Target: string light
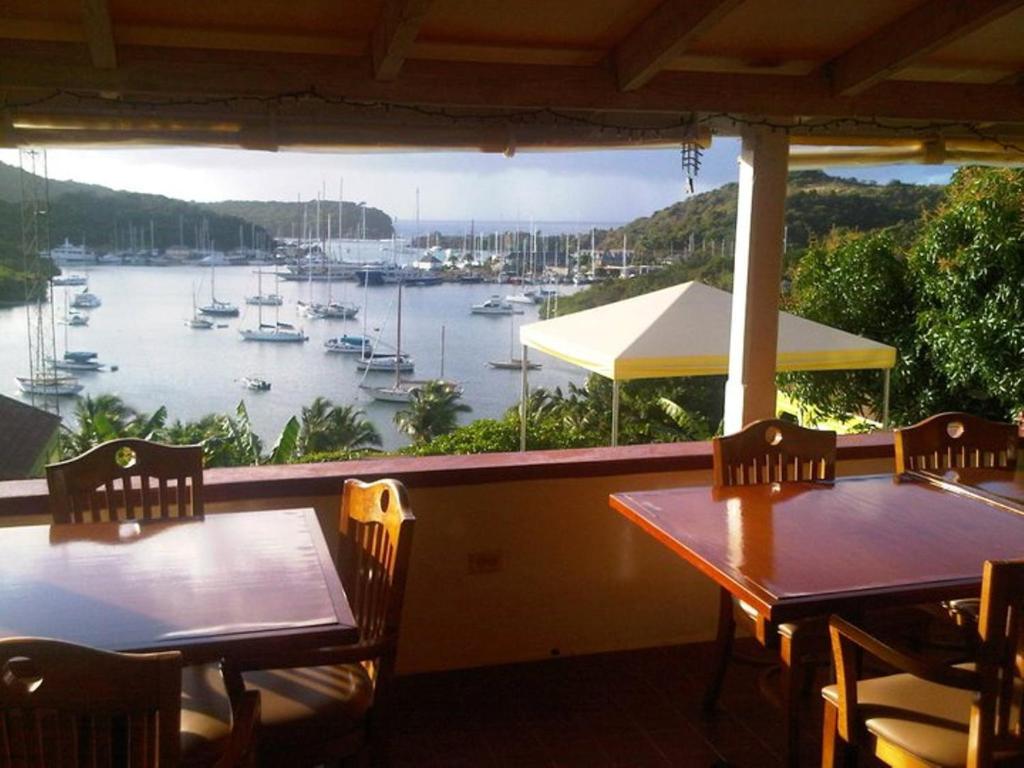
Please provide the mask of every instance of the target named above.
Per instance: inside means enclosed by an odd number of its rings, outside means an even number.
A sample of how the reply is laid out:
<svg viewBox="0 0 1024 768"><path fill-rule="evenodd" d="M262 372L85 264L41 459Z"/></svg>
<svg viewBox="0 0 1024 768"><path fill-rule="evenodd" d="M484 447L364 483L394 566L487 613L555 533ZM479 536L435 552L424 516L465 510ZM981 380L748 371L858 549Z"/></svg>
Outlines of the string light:
<svg viewBox="0 0 1024 768"><path fill-rule="evenodd" d="M803 118L781 122L761 117L750 117L727 112L691 113L668 119L661 125L644 127L546 107L495 112L450 111L446 108L371 100L359 100L324 94L312 88L278 94L191 98L146 99L119 97L115 103L142 111L178 107L233 107L247 105L265 106L268 114L280 116L279 107L312 104L343 107L353 110L408 113L452 124L572 125L596 129L602 136L610 132L619 138L631 141L654 140L679 141L680 130L695 139L701 127L714 131L716 126L727 124L732 128L758 128L794 135L829 135L852 129L872 129L884 131L888 135L903 135L921 138L935 138L949 132L960 132L993 144L1006 151L1024 154L1024 147L1005 140L971 122L902 122L871 117L848 117L823 119ZM13 101L5 96L0 101L0 108L6 111L31 109L67 99L110 107L111 100L98 94L66 89L56 89L32 100ZM683 141L683 167L691 184L700 166L700 149L695 142ZM696 164L688 164L686 147L691 147ZM865 142L870 144L870 136L865 133Z"/></svg>

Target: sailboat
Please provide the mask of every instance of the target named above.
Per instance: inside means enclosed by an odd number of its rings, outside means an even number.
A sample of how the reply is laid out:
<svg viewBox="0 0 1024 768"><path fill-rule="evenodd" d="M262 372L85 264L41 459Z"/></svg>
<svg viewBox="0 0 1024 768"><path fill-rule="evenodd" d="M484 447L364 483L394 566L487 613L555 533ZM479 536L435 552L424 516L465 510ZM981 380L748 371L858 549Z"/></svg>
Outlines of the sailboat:
<svg viewBox="0 0 1024 768"><path fill-rule="evenodd" d="M264 323L262 318L263 304L258 303L258 326L254 329L240 329L239 332L243 340L250 341L283 342L306 342L308 338L301 328L296 328L289 324L280 322L277 316L277 311L275 307L275 323ZM262 271L257 269L259 295L262 296Z"/></svg>
<svg viewBox="0 0 1024 768"><path fill-rule="evenodd" d="M213 321L199 314L196 303L195 286L193 283L192 302L192 314L191 318L187 318L184 322L187 327L194 329L212 329L214 325Z"/></svg>
<svg viewBox="0 0 1024 768"><path fill-rule="evenodd" d="M523 359L515 357L515 320L512 316L510 319L510 352L508 360L493 361L489 361L488 364L491 368L502 370L522 370L523 366ZM527 370L536 370L541 368L541 364L533 362L527 362Z"/></svg>
<svg viewBox="0 0 1024 768"><path fill-rule="evenodd" d="M47 363L55 370L72 371L84 371L93 372L102 370L104 364L96 360L96 353L90 352L74 352L69 350L69 336L68 327L74 323L69 321L64 324L64 354L62 358L47 359ZM65 312L68 313L68 305L67 290L64 294L65 306Z"/></svg>
<svg viewBox="0 0 1024 768"><path fill-rule="evenodd" d="M200 307L199 312L205 315L229 317L236 317L240 314L237 306L228 302L219 301L215 295L215 266L211 262L211 300L210 304Z"/></svg>
<svg viewBox="0 0 1024 768"><path fill-rule="evenodd" d="M368 355L362 355L357 362L356 367L361 371L394 372L396 379L396 386L401 383L400 374L404 372L410 372L414 370L414 362L412 358L401 351L402 305L402 284L398 283L396 349L395 353L384 353L372 352Z"/></svg>
<svg viewBox="0 0 1024 768"><path fill-rule="evenodd" d="M395 379L393 384L389 386L361 386L369 391L373 398L380 401L406 403L410 402L414 392L421 387L423 382L413 382L403 381L401 375L402 371L411 371L413 367L412 359L402 354L401 349L402 293L403 284L399 282L398 287L398 296L396 342L396 354L385 357L381 355L381 364L385 366L389 361L394 371ZM362 357L359 362L367 364L361 370L379 370L378 368L370 367L366 357ZM379 356L371 355L370 360Z"/></svg>

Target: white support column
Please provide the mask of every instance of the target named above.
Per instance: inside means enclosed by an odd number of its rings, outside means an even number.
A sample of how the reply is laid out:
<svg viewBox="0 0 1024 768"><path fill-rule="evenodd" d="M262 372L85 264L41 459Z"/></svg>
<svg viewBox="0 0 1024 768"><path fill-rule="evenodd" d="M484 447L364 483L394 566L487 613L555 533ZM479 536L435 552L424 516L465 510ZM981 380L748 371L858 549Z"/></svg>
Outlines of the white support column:
<svg viewBox="0 0 1024 768"><path fill-rule="evenodd" d="M728 380L726 386L724 432L728 434L737 431L752 420L775 417L775 382L778 328L778 316L783 244L785 203L788 163L788 139L786 135L765 130L751 130L744 133L739 161L739 182Z"/></svg>
<svg viewBox="0 0 1024 768"><path fill-rule="evenodd" d="M528 360L528 350L525 344L522 347L521 359L522 363L521 372L521 392L520 415L520 451L525 452L527 448L527 426L529 394L528 373L529 369Z"/></svg>

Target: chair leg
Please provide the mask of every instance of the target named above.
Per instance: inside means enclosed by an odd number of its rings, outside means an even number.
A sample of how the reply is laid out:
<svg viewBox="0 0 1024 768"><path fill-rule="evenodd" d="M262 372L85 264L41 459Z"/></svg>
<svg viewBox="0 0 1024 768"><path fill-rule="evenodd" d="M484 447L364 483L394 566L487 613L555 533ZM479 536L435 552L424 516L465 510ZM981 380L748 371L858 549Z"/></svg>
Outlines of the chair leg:
<svg viewBox="0 0 1024 768"><path fill-rule="evenodd" d="M735 634L735 620L733 612L733 599L731 593L724 588L720 588L718 624L715 643L715 657L713 661L711 675L708 682L703 701L704 712L712 712L715 708L719 697L730 658Z"/></svg>
<svg viewBox="0 0 1024 768"><path fill-rule="evenodd" d="M838 735L838 711L836 707L826 701L824 707L821 768L839 768L836 764L836 758Z"/></svg>
<svg viewBox="0 0 1024 768"><path fill-rule="evenodd" d="M824 707L822 742L822 768L856 768L858 760L857 747L840 738L838 730L838 708L825 700Z"/></svg>
<svg viewBox="0 0 1024 768"><path fill-rule="evenodd" d="M787 635L780 635L781 681L782 704L784 721L785 747L783 758L785 764L794 768L798 765L799 749L800 682L802 677L801 661L804 656L798 624L797 628Z"/></svg>

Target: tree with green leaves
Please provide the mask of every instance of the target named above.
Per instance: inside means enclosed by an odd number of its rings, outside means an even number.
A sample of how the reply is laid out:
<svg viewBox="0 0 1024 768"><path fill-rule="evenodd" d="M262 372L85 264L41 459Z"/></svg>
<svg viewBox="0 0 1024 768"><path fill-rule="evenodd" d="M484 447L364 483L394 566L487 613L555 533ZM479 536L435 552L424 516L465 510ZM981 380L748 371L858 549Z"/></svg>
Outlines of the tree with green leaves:
<svg viewBox="0 0 1024 768"><path fill-rule="evenodd" d="M901 244L886 233L837 235L809 250L797 269L789 308L799 315L896 346L899 355L892 382L892 419L895 424L908 424L943 410L963 410L998 419L1015 419L1024 404L1024 290L1024 170L965 168L956 173L937 211L926 219L910 244ZM790 374L781 377L784 388L823 416L844 418L856 413L880 414L882 392L877 372L837 372Z"/></svg>
<svg viewBox="0 0 1024 768"><path fill-rule="evenodd" d="M410 436L415 444L424 444L438 436L454 431L458 424L458 414L471 412L470 406L459 402L461 395L459 390L446 382L434 380L428 382L413 392L408 408L398 411L395 416L395 423L401 431Z"/></svg>
<svg viewBox="0 0 1024 768"><path fill-rule="evenodd" d="M61 443L63 458L69 458L79 455L104 442L115 439L129 437L153 439L165 425L167 415L166 408L161 407L151 414L137 412L117 395L102 394L94 397L87 395L77 401L72 416L75 427L64 425Z"/></svg>
<svg viewBox="0 0 1024 768"><path fill-rule="evenodd" d="M1024 170L967 168L958 171L947 191L946 199L935 216L929 219L909 261L917 302L917 329L932 366L941 374L948 391L965 410L995 418L1014 419L1024 405L1024 212Z"/></svg>
<svg viewBox="0 0 1024 768"><path fill-rule="evenodd" d="M373 448L379 448L382 444L381 436L374 424L367 419L364 411L352 405L336 406L326 398L319 396L301 410L300 427L296 450L300 456L318 453L341 452L352 452Z"/></svg>

